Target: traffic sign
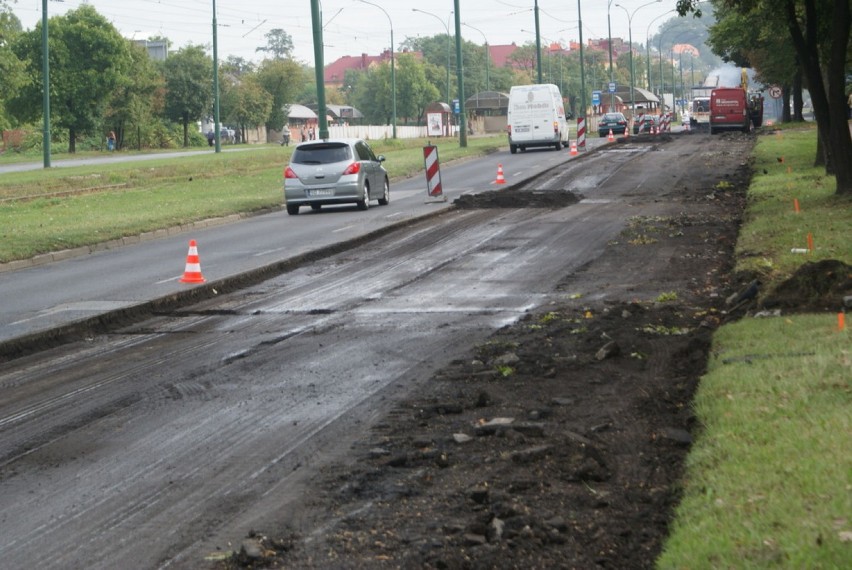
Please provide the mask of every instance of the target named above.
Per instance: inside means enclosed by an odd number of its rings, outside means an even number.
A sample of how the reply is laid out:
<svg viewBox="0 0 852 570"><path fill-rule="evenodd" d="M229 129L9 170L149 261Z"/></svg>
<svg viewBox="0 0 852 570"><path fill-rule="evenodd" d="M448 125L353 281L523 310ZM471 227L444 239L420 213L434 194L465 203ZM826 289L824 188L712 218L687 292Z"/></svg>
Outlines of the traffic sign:
<svg viewBox="0 0 852 570"><path fill-rule="evenodd" d="M615 93L616 91L616 83L614 82L610 82L608 85L609 94L610 93Z"/></svg>
<svg viewBox="0 0 852 570"><path fill-rule="evenodd" d="M592 105L596 105L594 106L600 105L601 95L601 91L597 90L596 90L592 92Z"/></svg>
<svg viewBox="0 0 852 570"><path fill-rule="evenodd" d="M782 91L781 87L777 86L771 86L768 91L770 96L775 99L779 99L782 95Z"/></svg>

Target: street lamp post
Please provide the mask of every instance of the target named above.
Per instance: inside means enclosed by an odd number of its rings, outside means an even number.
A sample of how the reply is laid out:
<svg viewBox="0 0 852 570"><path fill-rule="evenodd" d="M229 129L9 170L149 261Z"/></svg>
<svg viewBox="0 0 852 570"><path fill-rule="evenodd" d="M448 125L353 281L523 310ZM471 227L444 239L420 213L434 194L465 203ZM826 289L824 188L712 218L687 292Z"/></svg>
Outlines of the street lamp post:
<svg viewBox="0 0 852 570"><path fill-rule="evenodd" d="M632 19L638 11L641 8L661 2L663 0L654 0L635 8L631 14L626 7L616 3L616 6L625 10L628 16L628 21L630 52L630 68L631 82L630 89L631 121L633 115L635 112L635 99L634 90L635 80L634 63L632 39Z"/></svg>
<svg viewBox="0 0 852 570"><path fill-rule="evenodd" d="M613 83L614 79L613 72L613 59L612 42L611 27L610 10L613 0L609 0L607 9L608 31L609 66L609 82ZM614 93L610 91L610 106L609 110L610 112L614 111Z"/></svg>
<svg viewBox="0 0 852 570"><path fill-rule="evenodd" d="M467 148L467 123L465 111L464 72L462 53L461 23L460 8L460 0L454 0L454 9L455 17L454 21L456 41L456 58L457 80L459 95L459 117L458 121L459 127L459 143L461 148Z"/></svg>
<svg viewBox="0 0 852 570"><path fill-rule="evenodd" d="M646 45L647 59L648 89L649 91L653 91L653 88L651 76L650 44L649 36L650 28L656 20L670 13L675 11L674 9L659 15L650 22L646 31Z"/></svg>
<svg viewBox="0 0 852 570"><path fill-rule="evenodd" d="M47 0L43 0L42 5L42 30L43 60L42 64L43 84L43 167L48 169L51 165L50 154L50 99L49 90L50 86L49 71L48 25L47 6Z"/></svg>
<svg viewBox="0 0 852 570"><path fill-rule="evenodd" d="M536 46L537 73L538 83L541 84L543 80L542 77L541 52L540 30L538 1L535 0L534 5L534 16L535 24Z"/></svg>
<svg viewBox="0 0 852 570"><path fill-rule="evenodd" d="M485 75L486 91L490 90L489 71L489 55L488 42L487 38L484 33L479 29L471 25L466 23L462 23L463 25L468 27L478 32L483 36L485 49Z"/></svg>
<svg viewBox="0 0 852 570"><path fill-rule="evenodd" d="M447 36L447 54L446 77L446 101L448 105L450 102L450 73L451 51L451 40L449 30L449 25L445 23L440 17L433 13L415 8L411 8L413 12L417 12L429 15L438 19L445 28ZM451 10L450 14L452 14Z"/></svg>
<svg viewBox="0 0 852 570"><path fill-rule="evenodd" d="M220 129L220 110L219 87L218 61L216 4L215 0L212 3L213 14L212 21L213 45L213 83L214 105L214 114L215 152L220 154L221 150Z"/></svg>
<svg viewBox="0 0 852 570"><path fill-rule="evenodd" d="M391 64L392 96L392 138L397 139L396 97L395 66L393 31L393 25L391 17L386 10L379 5L365 0L356 0L359 2L370 5L380 9L385 14L389 21L390 29L390 38L391 44L390 48Z"/></svg>
<svg viewBox="0 0 852 570"><path fill-rule="evenodd" d="M578 0L578 21L579 33L580 55L581 87L581 109L583 120L585 120L587 108L586 103L584 56L584 45L582 31L581 0ZM585 150L585 138L580 143Z"/></svg>

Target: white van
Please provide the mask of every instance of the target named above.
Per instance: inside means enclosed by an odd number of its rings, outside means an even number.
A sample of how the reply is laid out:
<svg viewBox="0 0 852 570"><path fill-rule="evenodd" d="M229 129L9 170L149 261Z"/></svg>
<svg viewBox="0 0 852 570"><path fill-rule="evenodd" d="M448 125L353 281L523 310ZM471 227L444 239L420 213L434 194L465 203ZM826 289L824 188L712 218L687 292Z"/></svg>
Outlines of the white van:
<svg viewBox="0 0 852 570"><path fill-rule="evenodd" d="M553 84L534 84L531 85L512 86L509 94L508 121L508 135L511 154L515 154L519 148L523 152L530 147L553 146L557 151L568 144L570 135L562 98L559 88Z"/></svg>

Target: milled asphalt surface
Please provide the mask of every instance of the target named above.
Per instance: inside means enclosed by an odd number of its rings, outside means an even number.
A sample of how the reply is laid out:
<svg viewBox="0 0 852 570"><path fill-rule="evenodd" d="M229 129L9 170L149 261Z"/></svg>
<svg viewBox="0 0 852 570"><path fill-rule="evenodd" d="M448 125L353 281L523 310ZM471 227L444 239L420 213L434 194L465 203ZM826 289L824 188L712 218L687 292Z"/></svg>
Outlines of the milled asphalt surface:
<svg viewBox="0 0 852 570"><path fill-rule="evenodd" d="M290 218L282 211L247 217L238 215L193 223L87 247L45 254L35 258L0 265L0 356L1 361L68 339L97 333L110 323L159 310L167 310L263 280L323 251L338 251L421 218L437 214L452 207L452 200L463 193L497 189L508 189L561 162L582 157L607 144L606 139L587 139L587 150L574 157L569 152L533 151L510 156L507 150L491 156L449 164L441 168L447 202L425 203L423 174L404 180L393 181L391 206L373 206L366 212L352 211L333 216L302 215ZM490 173L498 160L510 164L514 159L538 163L516 173L506 172L507 185L472 184L471 180L485 169ZM180 283L191 238L197 241L205 284ZM284 223L299 230L299 239L282 244L275 240ZM10 165L19 170L41 168L41 164ZM139 155L135 160L163 158L163 155ZM114 162L120 157L106 157L90 161ZM76 161L56 161L55 165L65 164ZM376 211L385 215L368 215Z"/></svg>

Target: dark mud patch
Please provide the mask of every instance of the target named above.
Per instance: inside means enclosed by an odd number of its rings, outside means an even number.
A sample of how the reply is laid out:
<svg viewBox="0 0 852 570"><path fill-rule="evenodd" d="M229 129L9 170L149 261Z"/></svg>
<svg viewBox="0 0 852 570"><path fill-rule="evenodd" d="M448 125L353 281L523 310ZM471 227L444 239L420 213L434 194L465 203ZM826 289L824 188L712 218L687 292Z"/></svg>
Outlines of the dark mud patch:
<svg viewBox="0 0 852 570"><path fill-rule="evenodd" d="M837 260L823 260L816 262L806 262L789 278L768 294L761 304L766 308L778 308L800 312L827 311L841 310L844 305L844 297L852 295L852 266Z"/></svg>
<svg viewBox="0 0 852 570"><path fill-rule="evenodd" d="M747 137L730 137L739 150L699 165L678 189L656 189L647 197L660 215L635 217L601 256L570 275L556 288L559 300L498 331L464 358L453 362L418 387L353 448L351 461L326 469L313 488L309 505L325 514L323 529L280 528L259 540L256 558L226 561L228 568L418 568L427 569L590 568L634 569L653 568L666 536L696 422L690 403L706 364L713 330L730 317L725 301L732 292L732 257L750 176L741 159L753 144ZM523 199L510 190L465 197L470 207L518 207ZM724 192L709 196L707 188L725 179Z"/></svg>
<svg viewBox="0 0 852 570"><path fill-rule="evenodd" d="M561 208L573 205L580 201L583 197L569 191L557 190L508 190L489 191L476 194L464 194L452 202L457 208L464 209L509 208Z"/></svg>

